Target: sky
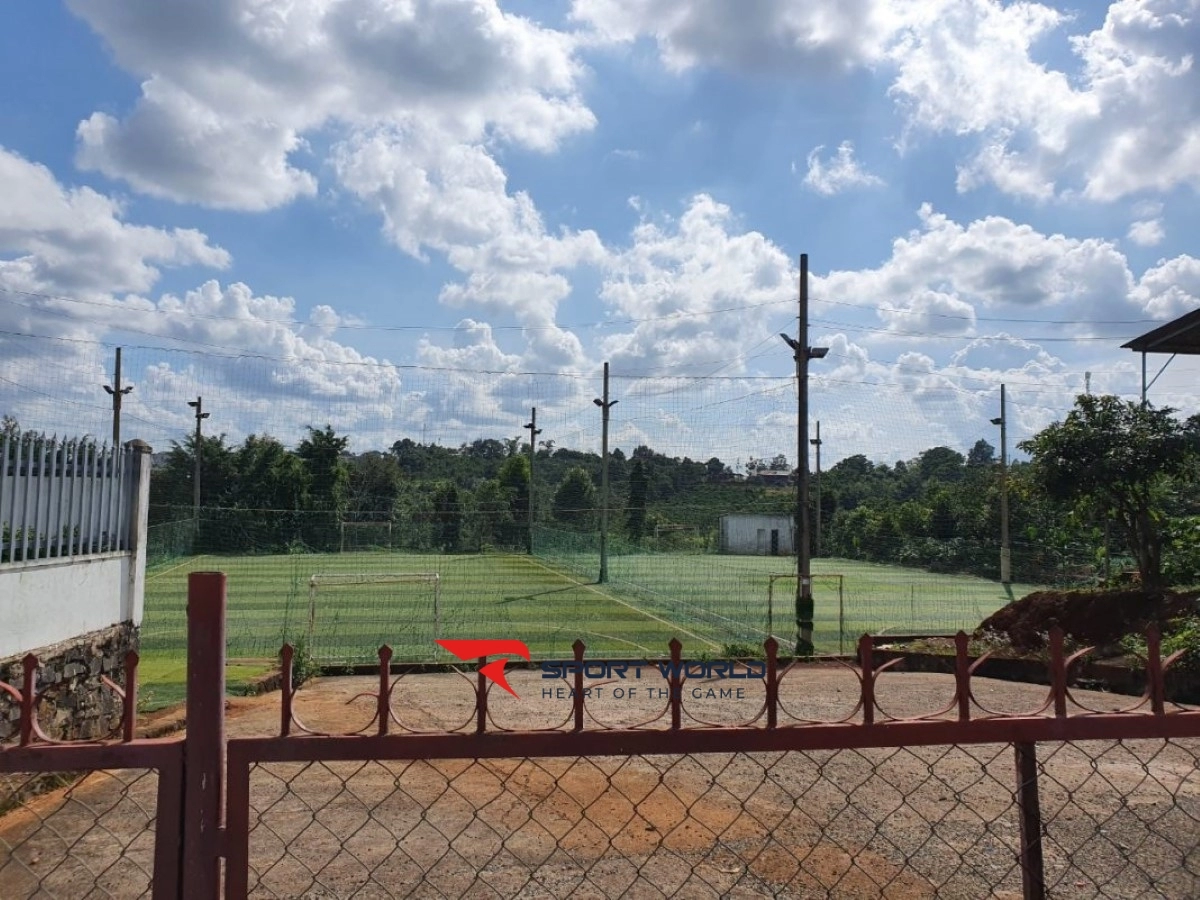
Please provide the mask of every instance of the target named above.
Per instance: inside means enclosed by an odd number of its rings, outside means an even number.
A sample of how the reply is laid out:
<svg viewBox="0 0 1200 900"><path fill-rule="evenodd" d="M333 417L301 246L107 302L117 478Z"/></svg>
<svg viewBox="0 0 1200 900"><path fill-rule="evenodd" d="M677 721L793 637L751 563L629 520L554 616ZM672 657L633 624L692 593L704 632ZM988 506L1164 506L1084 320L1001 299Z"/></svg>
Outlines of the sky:
<svg viewBox="0 0 1200 900"><path fill-rule="evenodd" d="M942 443L964 452L981 437L997 446L1000 384L1006 385L1011 445L1063 416L1083 390L1139 397L1142 359L1119 345L1200 305L1200 68L1200 0L1124 0L1075 6L990 0L516 0L50 0L6 4L0 17L0 411L45 432L108 434L115 347L123 346L123 434L163 447L194 425L186 401L204 395L208 429L236 439L265 432L293 444L311 424L350 432L353 450L383 449L402 437L445 443L523 436L535 405L543 442L598 449L602 363L611 364L612 445L738 462L796 452L795 364L779 333L796 334L800 253L809 255L810 344L830 349L812 368L810 429L820 420L826 465L857 452L890 463ZM1152 404L1197 412L1200 357L1168 364L1147 395ZM1151 379L1168 358L1149 357Z"/></svg>

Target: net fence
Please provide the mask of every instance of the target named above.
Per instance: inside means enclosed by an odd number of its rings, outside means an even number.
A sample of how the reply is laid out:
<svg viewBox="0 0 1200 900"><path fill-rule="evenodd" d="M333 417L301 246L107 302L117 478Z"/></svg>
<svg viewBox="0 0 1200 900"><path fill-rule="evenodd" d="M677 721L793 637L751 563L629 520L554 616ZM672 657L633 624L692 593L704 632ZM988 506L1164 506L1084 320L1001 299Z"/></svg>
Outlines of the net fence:
<svg viewBox="0 0 1200 900"><path fill-rule="evenodd" d="M267 661L306 627L308 578L321 573L430 572L442 577L444 626L450 636L510 633L543 654L564 655L575 636L610 652L658 646L674 635L711 646L759 644L770 631L786 643L794 639L794 609L783 590L770 594L770 576L796 571L796 385L793 377L733 373L717 361L703 376L612 371L607 496L602 459L601 374L526 372L394 364L357 354L306 359L220 351L125 346L121 439L142 438L153 447L144 645L150 682L168 669L180 675L186 574L217 566L231 573L229 648L232 659ZM822 446L810 449L817 651L836 652L863 631L942 632L975 628L990 612L1039 586L1094 583L1132 568L1120 539L1029 492L1015 467L1010 473L1013 584L1000 585L999 471L988 418L995 412L989 390L948 385L915 393L909 383L855 383L815 371L810 391L812 417L822 422ZM10 429L107 438L113 423L109 397L100 389L112 372L111 346L5 335L0 363L0 408ZM363 605L395 614L394 627L360 634L347 663L386 639L408 661L434 661L432 610L377 595L361 597ZM1034 386L1008 386L1026 424L1048 417ZM929 410L943 410L933 429L912 429L910 421L930 421ZM1014 443L1033 427L1013 421ZM606 579L600 583L604 525Z"/></svg>
<svg viewBox="0 0 1200 900"><path fill-rule="evenodd" d="M154 770L99 770L80 777L73 774L0 774L0 894L7 900L25 900L29 898L127 898L149 896L153 877L158 776Z"/></svg>
<svg viewBox="0 0 1200 900"><path fill-rule="evenodd" d="M250 894L256 897L285 897L324 891L336 896L375 892L409 896L887 897L1020 896L1022 884L1020 812L1016 803L1012 746L982 745L787 753L392 762L259 764L251 771ZM1193 897L1200 888L1200 791L1193 743L1161 740L1042 745L1037 773L1044 824L1033 837L1043 845L1045 888L1052 897Z"/></svg>

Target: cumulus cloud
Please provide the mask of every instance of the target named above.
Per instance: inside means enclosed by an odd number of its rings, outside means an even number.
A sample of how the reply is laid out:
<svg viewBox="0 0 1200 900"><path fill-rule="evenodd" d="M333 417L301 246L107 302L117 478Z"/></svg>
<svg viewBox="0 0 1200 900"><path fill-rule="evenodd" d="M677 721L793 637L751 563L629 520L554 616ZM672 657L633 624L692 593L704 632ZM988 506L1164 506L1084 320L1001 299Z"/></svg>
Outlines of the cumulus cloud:
<svg viewBox="0 0 1200 900"><path fill-rule="evenodd" d="M894 331L909 331L904 322L918 322L921 331L955 334L972 332L974 310L1000 311L1009 310L1029 318L1044 316L1076 322L1070 336L1083 337L1102 332L1104 321L1128 319L1131 308L1128 298L1135 282L1122 252L1111 242L1094 238L1078 239L1059 234L1048 235L1003 217L991 216L961 225L926 204L919 209L920 228L893 243L891 256L878 267L851 272L833 271L820 281L820 296L879 308L878 316Z"/></svg>
<svg viewBox="0 0 1200 900"><path fill-rule="evenodd" d="M811 151L807 158L807 172L802 183L809 189L826 196L830 196L850 189L880 186L884 183L881 178L866 171L854 157L854 149L852 141L843 141L832 156L826 162L821 159L820 154L824 147L819 145Z"/></svg>
<svg viewBox="0 0 1200 900"><path fill-rule="evenodd" d="M315 192L317 178L297 159L306 135L324 128L356 131L415 117L438 125L469 146L494 138L542 151L554 149L565 136L591 128L595 119L579 97L580 68L570 36L502 11L494 0L422 0L400 4L379 0L348 0L335 4L306 0L283 7L246 0L217 4L196 0L175 4L167 17L152 0L74 0L72 7L110 44L120 66L146 78L135 110L123 120L98 111L79 125L79 163L151 194L223 208L266 209Z"/></svg>
<svg viewBox="0 0 1200 900"><path fill-rule="evenodd" d="M212 244L204 233L191 229L160 229L125 222L121 203L86 187L72 188L61 185L47 168L0 147L0 194L6 198L0 210L0 252L10 257L0 261L0 282L12 288L36 292L118 292L147 290L160 278L160 267L196 265L222 269L230 264L229 252Z"/></svg>
<svg viewBox="0 0 1200 900"><path fill-rule="evenodd" d="M590 29L593 41L629 42L645 34L655 41L665 65L676 71L703 64L713 64L744 71L785 73L820 72L846 68L880 59L884 41L894 28L891 5L873 0L821 0L800 4L786 0L739 4L708 0L682 4L668 0L573 0L572 18Z"/></svg>
<svg viewBox="0 0 1200 900"><path fill-rule="evenodd" d="M908 111L912 128L936 133L979 136L983 144L975 157L960 168L958 185L964 191L989 183L1009 193L1041 200L1076 185L1090 199L1107 202L1145 190L1166 191L1180 184L1200 185L1200 78L1192 59L1200 42L1200 11L1192 0L1118 0L1108 8L1104 23L1092 32L1068 36L1081 71L1076 75L1052 68L1035 57L1036 42L1070 27L1070 20L1059 11L1038 3L1001 4L992 0L943 3L913 5L888 52L898 71L891 91Z"/></svg>
<svg viewBox="0 0 1200 900"><path fill-rule="evenodd" d="M1076 31L1078 19L1048 3L993 0L873 0L731 4L713 0L682 5L664 0L574 0L573 17L591 29L593 41L629 42L643 36L654 42L665 65L673 71L708 65L741 73L808 74L870 69L891 80L890 93L907 118L902 146L923 133L976 138L957 170L960 192L990 185L1016 196L1042 201L1070 191L1104 203L1147 190L1166 192L1179 185L1200 186L1200 70L1195 63L1195 48L1200 46L1200 9L1193 0L1117 0L1108 7L1103 24L1089 32ZM1066 36L1073 56L1061 69L1045 61L1044 41Z"/></svg>
<svg viewBox="0 0 1200 900"><path fill-rule="evenodd" d="M633 232L629 246L611 252L600 296L617 314L639 320L631 331L606 337L600 344L604 356L628 371L644 371L648 365L670 369L725 366L733 374L745 369L744 348L760 342L766 316L794 294L794 269L785 253L761 233L741 230L730 208L703 194L693 198L679 219L665 218L660 222L643 221ZM732 307L745 308L736 315L717 315L718 311Z"/></svg>
<svg viewBox="0 0 1200 900"><path fill-rule="evenodd" d="M1165 233L1162 220L1157 219L1140 220L1132 223L1127 234L1128 239L1137 245L1145 247L1158 245L1165 237Z"/></svg>

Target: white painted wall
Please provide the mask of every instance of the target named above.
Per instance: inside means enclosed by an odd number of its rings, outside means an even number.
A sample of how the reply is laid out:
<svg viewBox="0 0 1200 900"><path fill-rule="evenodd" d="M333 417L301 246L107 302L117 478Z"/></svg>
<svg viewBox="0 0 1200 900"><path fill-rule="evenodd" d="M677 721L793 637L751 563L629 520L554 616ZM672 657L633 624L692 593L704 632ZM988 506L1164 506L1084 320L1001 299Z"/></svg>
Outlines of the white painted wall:
<svg viewBox="0 0 1200 900"><path fill-rule="evenodd" d="M14 562L0 564L0 658L16 656L124 622L141 625L144 603L146 532L149 491L149 447L143 444L144 452L134 453L135 470L131 485L133 506L129 524L132 549L128 551Z"/></svg>
<svg viewBox="0 0 1200 900"><path fill-rule="evenodd" d="M727 515L720 518L720 552L745 555L771 555L770 535L773 530L778 531L778 556L791 556L796 552L793 540L794 521L790 515Z"/></svg>
<svg viewBox="0 0 1200 900"><path fill-rule="evenodd" d="M129 590L132 555L125 553L110 553L66 561L46 560L12 564L0 568L0 658L19 655L132 619L133 612Z"/></svg>

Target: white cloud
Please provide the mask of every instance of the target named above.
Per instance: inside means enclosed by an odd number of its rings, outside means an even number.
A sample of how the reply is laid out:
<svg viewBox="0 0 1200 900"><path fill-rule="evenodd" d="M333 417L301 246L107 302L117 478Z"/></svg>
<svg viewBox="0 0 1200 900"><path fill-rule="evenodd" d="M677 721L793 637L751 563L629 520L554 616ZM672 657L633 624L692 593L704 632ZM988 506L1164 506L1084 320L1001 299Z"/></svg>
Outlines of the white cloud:
<svg viewBox="0 0 1200 900"><path fill-rule="evenodd" d="M0 195L6 199L0 206L0 253L14 254L0 262L0 283L15 289L46 293L146 291L158 280L161 266L198 265L221 269L230 265L230 255L222 248L212 245L204 234L192 229L162 229L126 223L120 202L86 187L71 188L61 185L47 168L0 147Z"/></svg>
<svg viewBox="0 0 1200 900"><path fill-rule="evenodd" d="M1127 236L1135 244L1146 247L1158 245L1165 237L1162 219L1139 220L1131 224Z"/></svg>
<svg viewBox="0 0 1200 900"><path fill-rule="evenodd" d="M1059 234L1047 235L1003 217L991 216L962 225L924 204L919 213L921 227L893 243L891 257L878 267L851 272L831 272L819 281L819 297L877 307L881 319L894 331L910 331L899 322L914 318L924 326L916 330L953 334L970 332L972 310L986 310L990 316L1002 311L1021 318L1035 318L1034 314L1078 322L1063 336L1082 337L1105 332L1102 321L1128 319L1132 310L1127 296L1135 283L1124 256L1112 242L1094 238L1076 239Z"/></svg>
<svg viewBox="0 0 1200 900"><path fill-rule="evenodd" d="M959 170L959 190L968 190L990 182L1002 191L1041 200L1078 185L1087 198L1106 203L1144 190L1166 192L1178 185L1200 186L1200 76L1192 60L1200 43L1200 9L1193 0L1119 0L1108 8L1104 24L1093 32L1069 36L1081 70L1076 74L1057 70L1035 59L1036 42L1072 24L1062 12L1037 3L1000 4L994 0L913 5L888 54L899 69L891 91L908 110L912 127L942 134L979 135L983 148Z"/></svg>
<svg viewBox="0 0 1200 900"><path fill-rule="evenodd" d="M79 164L128 181L143 192L217 207L260 210L315 192L316 178L297 158L305 135L327 128L337 135L419 119L469 146L503 140L541 151L553 150L566 136L592 128L595 119L578 96L581 71L570 36L502 11L494 0L346 0L336 4L305 0L284 6L241 0L220 4L197 0L175 4L169 17L162 16L156 0L74 0L73 9L104 37L124 69L146 77L137 106L126 120L97 112L79 126Z"/></svg>
<svg viewBox="0 0 1200 900"><path fill-rule="evenodd" d="M445 286L438 299L456 309L471 306L494 314L512 313L528 330L528 362L535 366L570 369L583 361L583 350L577 338L554 325L559 306L572 290L564 271L603 263L606 252L595 231L548 233L532 199L525 193L508 194L505 172L482 148L459 145L443 133L413 122L408 128L380 130L342 143L334 151L335 169L348 190L380 212L388 235L404 251L419 256L423 245L444 252L449 262L468 277L463 281Z"/></svg>
<svg viewBox="0 0 1200 900"><path fill-rule="evenodd" d="M880 186L884 183L881 178L864 170L854 156L854 149L852 141L843 141L829 161L821 161L820 152L825 148L819 145L809 153L807 159L807 172L803 181L804 185L819 194L830 196L850 189Z"/></svg>
<svg viewBox="0 0 1200 900"><path fill-rule="evenodd" d="M1155 319L1170 319L1200 308L1200 259L1187 255L1181 255L1169 260L1165 260L1145 272L1132 294L1132 299Z"/></svg>
<svg viewBox="0 0 1200 900"><path fill-rule="evenodd" d="M645 221L634 229L629 247L611 251L600 296L618 315L641 320L630 331L605 337L600 344L605 357L626 371L643 371L649 366L680 368L708 367L735 374L745 370L744 348L760 342L766 316L779 311L774 305L794 295L794 269L785 253L759 232L739 232L732 210L707 195L696 195L678 220L666 219L660 224ZM713 313L729 307L748 307L735 315Z"/></svg>
<svg viewBox="0 0 1200 900"><path fill-rule="evenodd" d="M787 0L765 0L751 4L704 0L683 4L669 0L573 0L571 17L591 29L593 41L630 42L643 35L654 38L665 66L678 71L698 65L717 65L743 71L796 73L813 73L846 68L881 58L883 41L894 28L891 4L872 0L814 0L805 4Z"/></svg>

